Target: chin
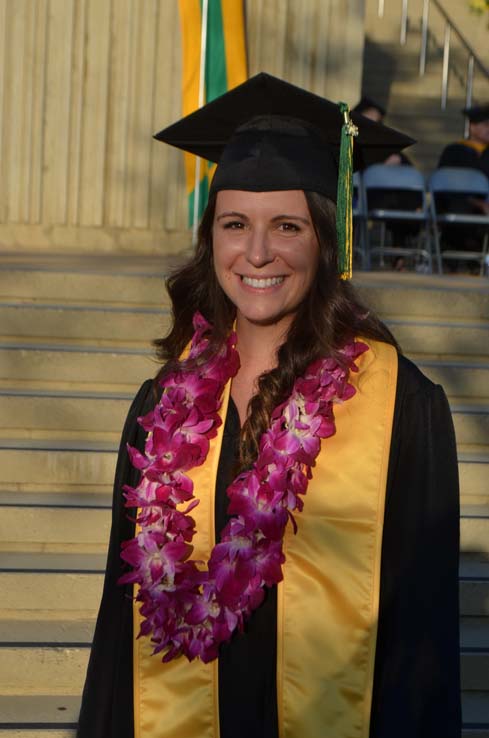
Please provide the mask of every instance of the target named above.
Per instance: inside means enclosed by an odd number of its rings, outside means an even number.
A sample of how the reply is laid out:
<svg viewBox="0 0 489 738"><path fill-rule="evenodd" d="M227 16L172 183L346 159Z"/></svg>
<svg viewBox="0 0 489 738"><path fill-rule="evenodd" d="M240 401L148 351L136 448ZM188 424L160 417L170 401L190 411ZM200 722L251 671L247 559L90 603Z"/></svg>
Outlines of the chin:
<svg viewBox="0 0 489 738"><path fill-rule="evenodd" d="M296 313L283 312L285 313L273 314L259 314L261 315L241 313L242 318L249 323L261 327L269 327L283 323L287 325L291 323ZM239 308L237 313L240 313Z"/></svg>

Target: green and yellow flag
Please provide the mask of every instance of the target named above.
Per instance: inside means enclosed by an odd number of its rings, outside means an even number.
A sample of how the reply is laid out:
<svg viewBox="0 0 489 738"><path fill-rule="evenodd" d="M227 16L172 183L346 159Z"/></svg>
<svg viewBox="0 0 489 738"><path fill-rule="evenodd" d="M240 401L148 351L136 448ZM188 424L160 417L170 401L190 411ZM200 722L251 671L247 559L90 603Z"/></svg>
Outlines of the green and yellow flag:
<svg viewBox="0 0 489 738"><path fill-rule="evenodd" d="M247 79L247 70L243 0L179 0L183 45L183 115L188 115L202 105L214 99ZM207 202L209 185L215 164L203 161L197 166L196 157L190 154L185 154L185 164L189 211L189 224L193 223L195 213L199 219ZM197 176L199 181L198 188L198 207L195 211L195 203ZM203 30L203 14L207 8L207 23ZM205 58L204 68L201 76L201 57ZM202 55L202 42L205 47Z"/></svg>

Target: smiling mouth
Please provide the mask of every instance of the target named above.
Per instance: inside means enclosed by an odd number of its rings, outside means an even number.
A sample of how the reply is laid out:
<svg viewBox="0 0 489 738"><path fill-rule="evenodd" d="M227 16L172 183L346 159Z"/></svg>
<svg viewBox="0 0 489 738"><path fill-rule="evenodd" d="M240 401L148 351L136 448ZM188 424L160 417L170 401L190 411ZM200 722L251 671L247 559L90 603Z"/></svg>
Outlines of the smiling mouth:
<svg viewBox="0 0 489 738"><path fill-rule="evenodd" d="M242 282L246 285L254 288L263 289L277 285L281 284L285 278L284 276L271 277L265 278L254 278L245 276L241 276Z"/></svg>

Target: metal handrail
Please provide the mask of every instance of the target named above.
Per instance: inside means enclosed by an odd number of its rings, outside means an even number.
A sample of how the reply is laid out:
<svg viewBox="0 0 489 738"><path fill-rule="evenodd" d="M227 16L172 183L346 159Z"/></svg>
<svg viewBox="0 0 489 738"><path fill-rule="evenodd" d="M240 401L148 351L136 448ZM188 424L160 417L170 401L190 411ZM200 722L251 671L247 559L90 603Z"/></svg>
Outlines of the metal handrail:
<svg viewBox="0 0 489 738"><path fill-rule="evenodd" d="M468 53L468 58L466 76L466 96L465 103L466 107L470 107L472 100L474 73L475 65L485 77L489 80L489 69L475 53L473 49L462 33L451 19L439 0L423 0L423 8L421 32L421 44L419 62L419 75L424 76L426 69L427 53L429 30L429 17L430 1L434 5L445 21L445 27L443 49L442 86L441 93L441 109L445 110L447 105L450 62L450 50L452 30ZM406 43L408 24L408 0L402 0L400 39L401 46ZM378 0L378 17L384 17L384 0ZM468 136L468 122L466 119L465 128L465 135Z"/></svg>
<svg viewBox="0 0 489 738"><path fill-rule="evenodd" d="M466 93L465 106L470 107L472 99L475 64L487 79L489 76L489 70L477 56L463 34L457 27L441 4L439 0L423 0L423 7L420 58L419 70L420 76L424 75L426 68L427 47L428 41L429 7L431 1L445 21L445 28L443 50L443 65L441 99L441 109L446 110L448 91L450 50L451 31L453 30L468 53L468 57L466 77ZM469 123L466 119L464 134L468 135Z"/></svg>
<svg viewBox="0 0 489 738"><path fill-rule="evenodd" d="M475 53L472 47L465 37L455 24L451 19L447 12L443 7L440 0L424 0L424 5L429 7L430 1L435 5L437 9L454 31L465 48L474 59L475 62L486 78L489 78L489 69L480 59Z"/></svg>

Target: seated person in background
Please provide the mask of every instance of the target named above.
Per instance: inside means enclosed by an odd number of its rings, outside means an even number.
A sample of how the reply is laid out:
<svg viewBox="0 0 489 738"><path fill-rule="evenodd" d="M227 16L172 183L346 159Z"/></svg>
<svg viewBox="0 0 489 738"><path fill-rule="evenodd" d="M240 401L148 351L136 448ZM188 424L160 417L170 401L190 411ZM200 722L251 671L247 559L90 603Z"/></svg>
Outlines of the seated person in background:
<svg viewBox="0 0 489 738"><path fill-rule="evenodd" d="M374 209L416 210L420 205L419 194L405 191L398 192L376 190L368 195L368 207ZM416 223L392 221L388 226L393 246L402 247L409 247L408 240L419 233L419 227ZM367 96L363 96L352 110L375 122L384 123L386 112L385 108ZM413 166L412 162L402 152L389 155L382 164L392 166L404 165ZM394 269L401 271L405 269L405 259L401 256L394 258L393 265Z"/></svg>
<svg viewBox="0 0 489 738"><path fill-rule="evenodd" d="M463 114L469 119L469 137L448 145L442 152L439 162L438 167L466 167L480 170L489 178L489 102L484 105L475 106L463 109Z"/></svg>
<svg viewBox="0 0 489 738"><path fill-rule="evenodd" d="M471 168L480 170L489 178L489 103L467 108L462 111L469 121L469 135L467 139L463 139L448 145L443 150L437 167L458 167ZM442 236L442 248L464 250L479 250L481 234L473 227L452 225L444 228ZM489 202L476 198L470 198L463 196L450 195L452 196L439 197L437 201L438 207L441 212L453 212L466 214L475 213L489 214Z"/></svg>
<svg viewBox="0 0 489 738"><path fill-rule="evenodd" d="M352 112L357 112L375 122L382 123L387 111L380 105L369 97L363 95L361 99L356 106L352 108Z"/></svg>
<svg viewBox="0 0 489 738"><path fill-rule="evenodd" d="M352 110L375 122L383 123L387 111L383 107L368 96L363 96L357 104ZM403 164L412 165L412 163L405 154L398 152L400 153L391 154L383 163L387 165L399 165Z"/></svg>

